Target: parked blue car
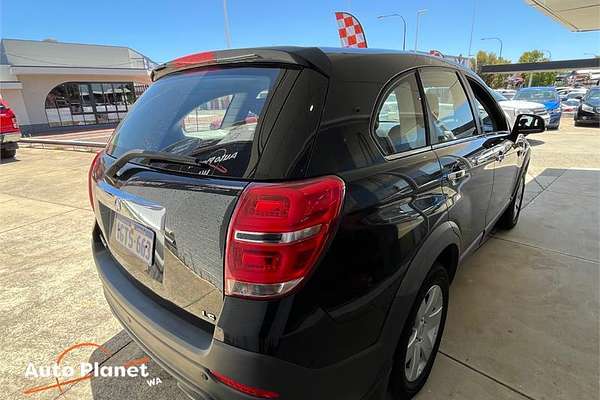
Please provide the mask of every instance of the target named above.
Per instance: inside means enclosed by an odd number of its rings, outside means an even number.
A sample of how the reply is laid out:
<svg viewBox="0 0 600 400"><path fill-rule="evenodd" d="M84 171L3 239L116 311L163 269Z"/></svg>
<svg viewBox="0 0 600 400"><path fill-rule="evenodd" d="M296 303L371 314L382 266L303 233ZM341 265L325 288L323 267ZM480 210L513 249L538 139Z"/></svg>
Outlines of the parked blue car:
<svg viewBox="0 0 600 400"><path fill-rule="evenodd" d="M543 104L547 110L550 116L550 119L546 127L549 129L558 129L559 127L562 113L560 105L560 98L557 90L553 87L528 87L526 88L521 88L516 94L513 100L521 100L535 102Z"/></svg>

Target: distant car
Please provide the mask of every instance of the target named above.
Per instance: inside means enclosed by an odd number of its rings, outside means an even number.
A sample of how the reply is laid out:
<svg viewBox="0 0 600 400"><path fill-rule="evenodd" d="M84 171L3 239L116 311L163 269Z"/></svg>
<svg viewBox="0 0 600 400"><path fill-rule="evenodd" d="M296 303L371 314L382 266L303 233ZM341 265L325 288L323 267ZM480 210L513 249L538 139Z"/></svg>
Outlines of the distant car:
<svg viewBox="0 0 600 400"><path fill-rule="evenodd" d="M575 89L572 87L556 87L557 93L558 93L561 100L562 101L566 100L567 98L568 93Z"/></svg>
<svg viewBox="0 0 600 400"><path fill-rule="evenodd" d="M516 94L516 90L512 89L497 89L496 91L503 95L507 100L511 100L515 95Z"/></svg>
<svg viewBox="0 0 600 400"><path fill-rule="evenodd" d="M563 113L572 113L576 111L580 104L580 100L576 99L568 99L562 102L561 103L561 108Z"/></svg>
<svg viewBox="0 0 600 400"><path fill-rule="evenodd" d="M580 100L586 95L588 90L586 89L576 89L567 93L566 99L576 99Z"/></svg>
<svg viewBox="0 0 600 400"><path fill-rule="evenodd" d="M18 142L21 137L21 133L19 127L15 114L4 100L0 99L0 159L15 157L18 146Z"/></svg>
<svg viewBox="0 0 600 400"><path fill-rule="evenodd" d="M576 126L584 123L589 124L593 124L600 127L600 87L596 86L596 87L591 88L581 102L574 117L574 122Z"/></svg>
<svg viewBox="0 0 600 400"><path fill-rule="evenodd" d="M251 113L243 120L232 123L232 125L237 125L250 124L257 123L258 119L258 117L254 114ZM221 129L222 123L223 123L223 119L224 118L220 117L216 119L215 119L210 122L210 129L213 130Z"/></svg>
<svg viewBox="0 0 600 400"><path fill-rule="evenodd" d="M546 126L549 129L558 129L559 127L562 113L560 105L560 99L557 90L553 87L527 87L519 90L513 99L514 100L521 100L542 103L550 115L550 119Z"/></svg>
<svg viewBox="0 0 600 400"><path fill-rule="evenodd" d="M519 114L531 114L538 115L543 118L546 125L548 125L550 120L550 116L544 105L545 104L521 100L509 100L498 91L493 91L494 97L504 112L511 126L514 125L516 118Z"/></svg>

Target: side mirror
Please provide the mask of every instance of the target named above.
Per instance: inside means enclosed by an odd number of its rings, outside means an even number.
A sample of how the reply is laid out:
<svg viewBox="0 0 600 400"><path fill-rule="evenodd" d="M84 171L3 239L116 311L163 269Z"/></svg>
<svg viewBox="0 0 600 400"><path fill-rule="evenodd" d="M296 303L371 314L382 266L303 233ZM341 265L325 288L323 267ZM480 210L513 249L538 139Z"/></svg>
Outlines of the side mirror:
<svg viewBox="0 0 600 400"><path fill-rule="evenodd" d="M524 135L528 135L534 133L540 133L546 130L545 123L542 117L536 115L530 114L521 114L517 116L514 126L512 130L513 134L517 135L521 134Z"/></svg>

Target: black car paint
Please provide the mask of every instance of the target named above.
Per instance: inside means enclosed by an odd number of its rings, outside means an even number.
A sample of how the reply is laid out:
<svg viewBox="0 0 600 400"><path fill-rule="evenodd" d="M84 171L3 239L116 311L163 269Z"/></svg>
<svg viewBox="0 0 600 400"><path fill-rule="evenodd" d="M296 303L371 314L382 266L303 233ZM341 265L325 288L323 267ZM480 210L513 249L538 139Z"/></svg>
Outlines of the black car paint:
<svg viewBox="0 0 600 400"><path fill-rule="evenodd" d="M458 261L478 246L511 197L519 171L523 171L529 150L525 142L504 131L437 145L430 143L424 148L390 157L383 155L372 135L373 120L386 87L404 73L430 67L449 68L480 83L476 75L436 58L407 53L330 49L324 50L328 62L324 65L320 49L286 49L297 57L317 57L322 68L297 70L292 81L288 80L290 96L279 100L282 112L265 118L260 143L260 154L255 167L244 178L251 180L285 180L332 174L340 176L346 182L346 197L337 232L309 279L290 296L268 302L225 297L215 327L150 293L146 295L174 316L193 321L196 328L215 336L212 346L230 348L230 353L239 355L240 368L234 356L197 362L199 368L215 368L244 383L279 391L283 397L292 399L311 398L343 399L382 398L396 343L418 290L434 260L441 260L453 277ZM182 173L158 171L148 167L129 165L123 168L118 186L126 190L129 184L181 189L204 186L207 178L196 178ZM467 175L456 183L448 178L448 174L457 168L467 169ZM503 165L493 150L500 145L510 157L510 164ZM262 375L254 369L264 363L273 376ZM198 390L208 390L203 382L185 382ZM497 177L502 177L504 190L492 190ZM296 373L312 382L291 379L286 373ZM151 343L145 343L145 349L160 361L162 355L152 353ZM94 243L98 252L102 250L97 229ZM247 398L238 393L228 392L227 398ZM115 159L105 155L102 160L108 167ZM243 183L232 183L234 193L243 188ZM220 234L224 239L225 219ZM474 93L466 90L472 102ZM177 374L166 361L166 368ZM253 363L254 357L260 358L260 363ZM347 374L331 373L344 370Z"/></svg>
<svg viewBox="0 0 600 400"><path fill-rule="evenodd" d="M575 123L580 124L593 124L596 126L600 126L600 101L597 100L597 96L593 101L591 98L592 94L596 94L600 92L600 87L592 87L588 92L582 99L575 113L574 118ZM591 107L592 111L587 110L583 110L584 104L588 107Z"/></svg>

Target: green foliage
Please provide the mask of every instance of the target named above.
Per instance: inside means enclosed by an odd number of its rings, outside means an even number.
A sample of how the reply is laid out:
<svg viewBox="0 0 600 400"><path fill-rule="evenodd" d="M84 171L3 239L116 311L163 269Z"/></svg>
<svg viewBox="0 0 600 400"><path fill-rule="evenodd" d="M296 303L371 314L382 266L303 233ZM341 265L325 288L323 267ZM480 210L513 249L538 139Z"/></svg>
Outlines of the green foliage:
<svg viewBox="0 0 600 400"><path fill-rule="evenodd" d="M500 88L505 86L507 75L503 74L482 74L480 73L482 65L506 64L511 62L510 60L503 58L498 57L494 52L479 51L476 56L476 67L478 73L490 88Z"/></svg>
<svg viewBox="0 0 600 400"><path fill-rule="evenodd" d="M524 84L528 85L531 74L532 76L531 86L546 86L554 84L557 74L556 72L537 72L533 73L526 73L522 74L524 79ZM540 62L549 61L549 59L545 57L543 52L539 50L534 50L530 51L527 51L522 54L519 59L519 63L523 63Z"/></svg>

